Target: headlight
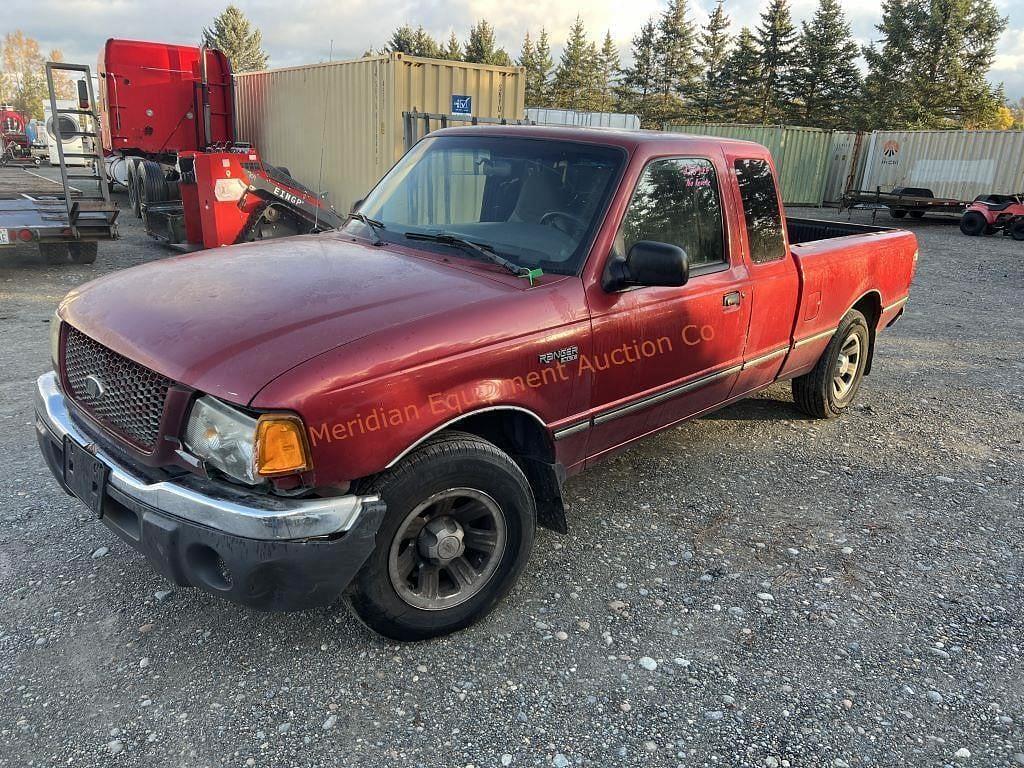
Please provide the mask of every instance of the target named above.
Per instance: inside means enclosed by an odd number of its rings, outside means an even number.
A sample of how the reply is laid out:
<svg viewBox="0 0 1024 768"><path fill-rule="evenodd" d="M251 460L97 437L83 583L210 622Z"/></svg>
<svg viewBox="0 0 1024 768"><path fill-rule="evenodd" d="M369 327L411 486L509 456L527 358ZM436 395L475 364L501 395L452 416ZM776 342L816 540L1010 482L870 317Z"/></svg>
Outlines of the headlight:
<svg viewBox="0 0 1024 768"><path fill-rule="evenodd" d="M184 444L194 454L233 478L252 485L259 483L263 478L301 472L311 468L308 447L302 422L296 417L289 414L267 414L255 419L212 397L199 397L193 406L185 431Z"/></svg>
<svg viewBox="0 0 1024 768"><path fill-rule="evenodd" d="M49 335L51 356L51 360L53 364L54 370L58 370L60 333L62 321L56 311L50 321Z"/></svg>

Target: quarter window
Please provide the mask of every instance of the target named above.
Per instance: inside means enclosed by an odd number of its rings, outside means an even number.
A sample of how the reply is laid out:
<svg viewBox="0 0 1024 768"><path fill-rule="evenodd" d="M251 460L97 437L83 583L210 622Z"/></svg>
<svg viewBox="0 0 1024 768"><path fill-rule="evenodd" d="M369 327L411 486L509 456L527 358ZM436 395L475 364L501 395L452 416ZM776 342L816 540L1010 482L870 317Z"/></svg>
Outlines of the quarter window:
<svg viewBox="0 0 1024 768"><path fill-rule="evenodd" d="M751 260L755 263L771 262L784 258L786 254L783 228L774 178L769 165L764 159L738 159L734 165L743 206L748 244Z"/></svg>
<svg viewBox="0 0 1024 768"><path fill-rule="evenodd" d="M645 169L638 183L620 231L620 247L624 256L635 242L646 240L662 242L678 246L687 253L691 267L726 262L723 219L719 187L714 166L709 160L696 158L677 158L653 161Z"/></svg>

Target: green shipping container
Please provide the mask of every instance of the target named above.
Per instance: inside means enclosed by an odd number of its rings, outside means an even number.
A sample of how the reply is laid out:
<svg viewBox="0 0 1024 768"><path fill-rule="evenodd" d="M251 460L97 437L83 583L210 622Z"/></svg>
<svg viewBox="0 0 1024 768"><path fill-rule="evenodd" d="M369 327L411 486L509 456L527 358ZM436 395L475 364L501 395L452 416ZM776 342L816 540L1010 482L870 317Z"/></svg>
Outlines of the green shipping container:
<svg viewBox="0 0 1024 768"><path fill-rule="evenodd" d="M773 156L779 176L784 203L788 205L821 206L823 202L830 154L832 131L813 128L790 126L771 126L740 124L671 124L664 127L666 131L698 135L706 135L752 141L767 147Z"/></svg>

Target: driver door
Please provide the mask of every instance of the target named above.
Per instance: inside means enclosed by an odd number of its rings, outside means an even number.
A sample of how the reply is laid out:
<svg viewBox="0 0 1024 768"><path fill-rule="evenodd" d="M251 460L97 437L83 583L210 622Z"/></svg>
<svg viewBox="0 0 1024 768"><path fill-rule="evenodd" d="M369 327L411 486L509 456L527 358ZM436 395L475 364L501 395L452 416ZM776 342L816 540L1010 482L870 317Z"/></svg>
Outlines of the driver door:
<svg viewBox="0 0 1024 768"><path fill-rule="evenodd" d="M649 161L639 179L616 239L615 250L625 255L632 244L645 239L681 246L690 259L690 279L682 287L644 287L591 294L593 353L591 360L593 425L587 451L591 460L634 440L727 400L740 371L750 312L747 269L739 253L737 234L725 214L724 157L662 157Z"/></svg>

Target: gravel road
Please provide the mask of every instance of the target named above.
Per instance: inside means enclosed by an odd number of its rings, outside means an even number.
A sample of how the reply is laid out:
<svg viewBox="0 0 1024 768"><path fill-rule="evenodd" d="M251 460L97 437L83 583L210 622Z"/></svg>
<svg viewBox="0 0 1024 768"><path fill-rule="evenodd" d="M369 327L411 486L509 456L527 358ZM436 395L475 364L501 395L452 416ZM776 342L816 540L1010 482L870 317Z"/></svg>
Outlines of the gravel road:
<svg viewBox="0 0 1024 768"><path fill-rule="evenodd" d="M948 223L905 221L920 237L921 264L906 317L882 336L878 355L853 412L833 423L808 421L793 408L788 385L656 437L569 483L570 536L541 531L526 574L509 599L484 622L451 638L414 645L395 645L370 634L340 607L297 614L259 614L168 583L57 488L37 453L32 425L31 387L48 365L47 322L64 292L95 276L168 255L125 216L121 242L103 245L95 266L43 266L31 251L0 254L0 456L6 468L0 482L0 766L498 766L1024 766L1024 526L1022 520L1024 405L1024 245L1002 237L969 240Z"/></svg>

